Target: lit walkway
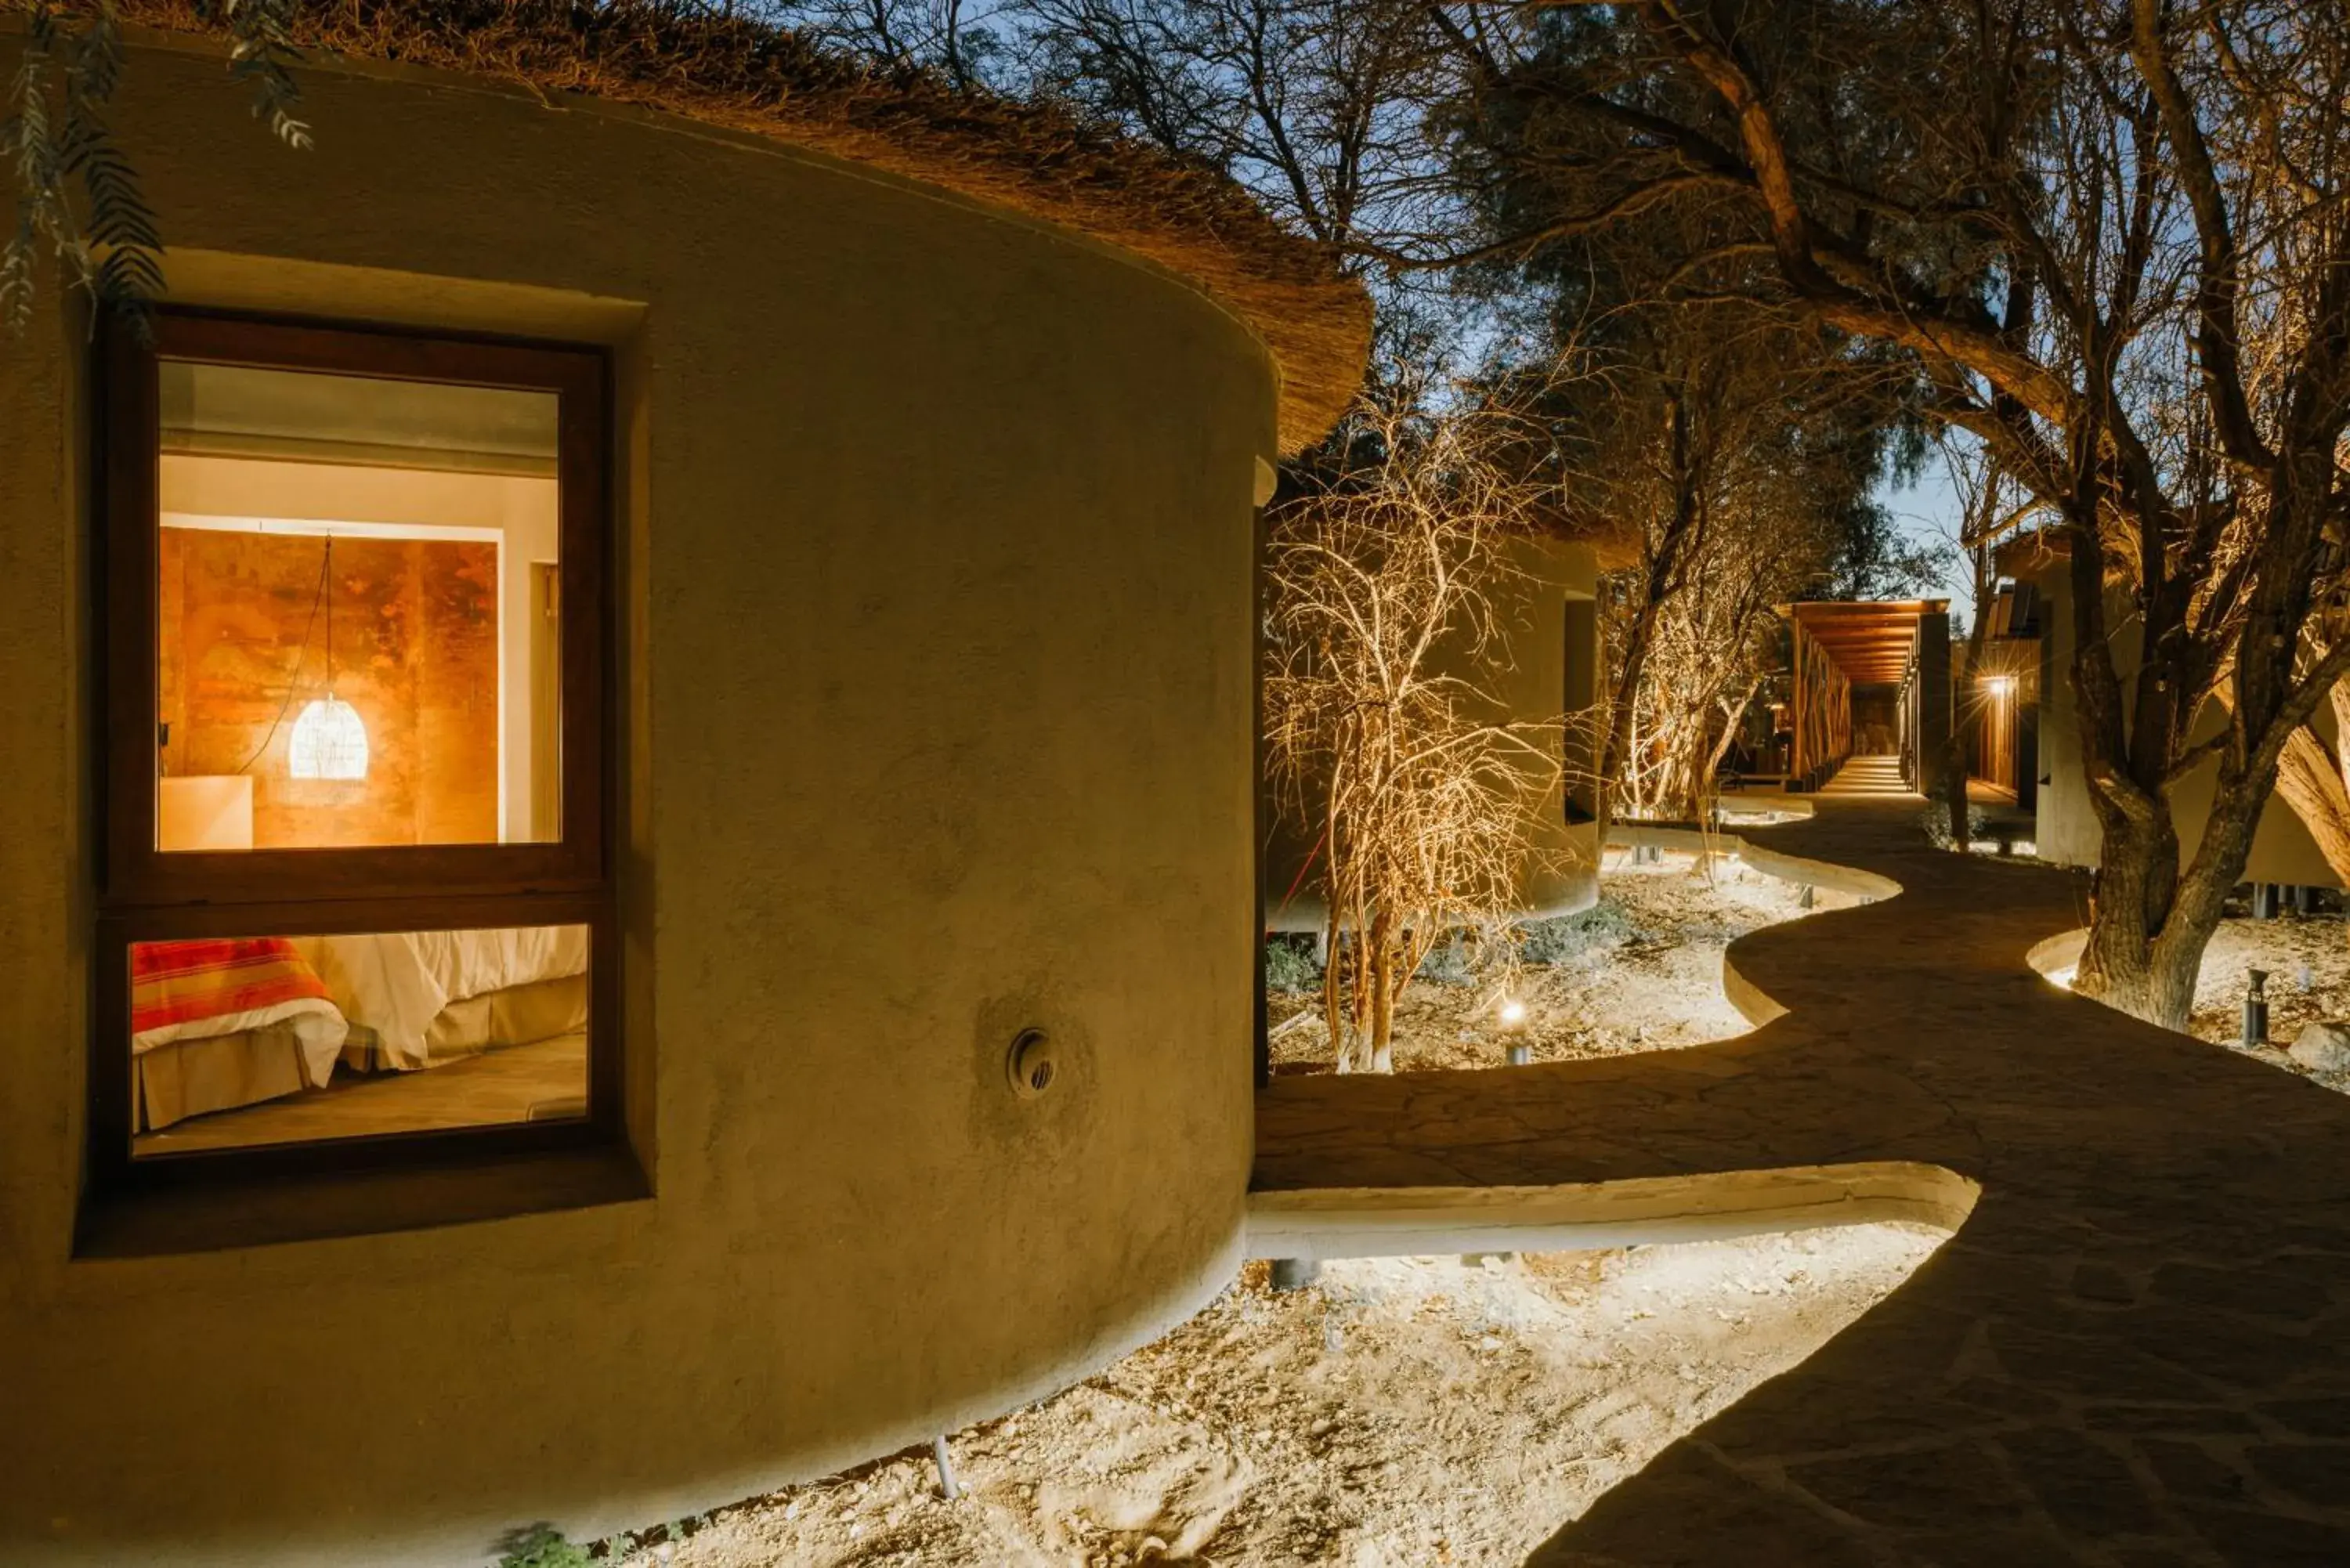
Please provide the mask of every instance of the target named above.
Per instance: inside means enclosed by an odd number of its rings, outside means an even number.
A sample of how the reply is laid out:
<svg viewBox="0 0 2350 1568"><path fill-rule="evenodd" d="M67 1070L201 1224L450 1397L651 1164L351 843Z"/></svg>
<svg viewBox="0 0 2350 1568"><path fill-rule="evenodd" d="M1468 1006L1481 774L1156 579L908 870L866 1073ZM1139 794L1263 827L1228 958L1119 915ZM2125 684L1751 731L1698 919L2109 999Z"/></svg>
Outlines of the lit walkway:
<svg viewBox="0 0 2350 1568"><path fill-rule="evenodd" d="M1848 759L1817 794L1833 796L1877 796L1910 795L1914 794L1902 778L1900 758L1888 755L1858 755Z"/></svg>
<svg viewBox="0 0 2350 1568"><path fill-rule="evenodd" d="M1816 819L1743 835L1776 850L1880 870L1909 889L1898 898L1753 932L1732 948L1731 989L1753 1012L1772 997L1792 1011L1743 1039L1690 1050L1491 1072L1282 1079L1260 1096L1259 1187L1277 1189L1558 1183L1884 1160L1928 1161L1980 1181L1983 1195L1958 1233L1908 1282L1810 1359L1679 1442L1534 1554L1539 1564L1835 1568L1916 1565L2350 1565L2350 1099L2232 1054L2129 1021L2043 982L2022 961L2030 943L2080 922L2077 885L2060 872L1928 851L1908 801L1821 800Z"/></svg>

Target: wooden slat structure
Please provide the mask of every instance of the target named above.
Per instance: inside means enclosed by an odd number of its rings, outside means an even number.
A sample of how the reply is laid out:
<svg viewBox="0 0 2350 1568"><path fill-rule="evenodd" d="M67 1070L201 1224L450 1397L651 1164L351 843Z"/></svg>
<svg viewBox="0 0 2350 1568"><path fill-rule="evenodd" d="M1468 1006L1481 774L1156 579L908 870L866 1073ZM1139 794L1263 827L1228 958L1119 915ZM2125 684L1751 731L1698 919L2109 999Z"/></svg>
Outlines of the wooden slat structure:
<svg viewBox="0 0 2350 1568"><path fill-rule="evenodd" d="M1851 682L1836 659L1797 618L1791 625L1793 671L1791 690L1793 742L1789 766L1790 782L1799 789L1814 788L1850 754L1852 746Z"/></svg>
<svg viewBox="0 0 2350 1568"><path fill-rule="evenodd" d="M1904 681L1917 648L1921 622L1929 616L1947 617L1948 600L1802 602L1785 607L1787 616L1829 654L1854 685L1898 685Z"/></svg>
<svg viewBox="0 0 2350 1568"><path fill-rule="evenodd" d="M1952 719L1947 599L1898 601L1820 601L1782 607L1791 627L1794 753L1790 765L1790 787L1811 790L1826 781L1853 752L1853 691L1856 687L1898 688L1901 716L1899 745L1903 776L1914 789L1930 790L1939 775Z"/></svg>

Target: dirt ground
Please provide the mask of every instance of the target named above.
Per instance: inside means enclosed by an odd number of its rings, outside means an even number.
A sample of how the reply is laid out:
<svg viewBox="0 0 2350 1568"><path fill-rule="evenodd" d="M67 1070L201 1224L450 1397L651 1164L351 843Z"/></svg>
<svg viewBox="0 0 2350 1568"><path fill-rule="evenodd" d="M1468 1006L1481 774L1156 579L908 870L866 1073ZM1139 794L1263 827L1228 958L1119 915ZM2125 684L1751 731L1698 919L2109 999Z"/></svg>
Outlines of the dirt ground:
<svg viewBox="0 0 2350 1568"><path fill-rule="evenodd" d="M2284 1053L2306 1023L2315 1020L2350 1021L2350 921L2339 914L2298 915L2288 912L2268 921L2232 917L2223 921L2206 950L2199 973L2189 1029L2198 1038L2231 1047L2274 1065L2308 1075L2334 1088L2350 1092L2350 1076L2312 1073ZM2250 969L2267 971L2270 1046L2245 1047L2241 1044L2242 1004Z"/></svg>
<svg viewBox="0 0 2350 1568"><path fill-rule="evenodd" d="M1629 850L1617 849L1605 858L1598 908L1560 922L1552 942L1559 961L1523 968L1516 977L1459 984L1415 979L1399 1004L1394 1064L1398 1071L1502 1066L1511 1041L1523 1038L1536 1061L1566 1060L1697 1044L1742 1033L1750 1026L1727 1001L1721 988L1721 955L1731 940L1749 930L1849 901L1829 891L1818 892L1812 910L1803 908L1798 888L1745 867L1733 855L1711 857L1710 873L1690 854L1666 853L1659 862L1636 862ZM1274 992L1268 1009L1275 1073L1328 1071L1334 1056L1316 992ZM1526 1012L1514 1031L1503 1023L1503 1006L1514 999Z"/></svg>
<svg viewBox="0 0 2350 1568"><path fill-rule="evenodd" d="M1794 1365L1908 1277L1942 1238L1908 1227L1871 1226L1679 1246L1503 1259L1375 1259L1326 1263L1313 1288L1275 1294L1255 1263L1210 1307L1156 1343L1059 1396L951 1437L963 1498L945 1501L926 1451L599 1545L600 1557L635 1568L735 1568L1180 1563L1409 1568L1513 1563L1670 1442L1760 1382ZM1502 1067L1506 1039L1525 1038L1539 1060L1686 1046L1744 1032L1720 989L1721 951L1740 933L1806 913L1796 889L1717 857L1707 872L1688 854L1644 863L1619 850L1607 857L1601 907L1546 933L1548 964L1470 983L1414 982L1404 1002L1398 1041L1398 1068ZM1327 1035L1311 1017L1275 1038L1277 1071L1328 1071ZM1275 1027L1319 1004L1309 992L1273 998ZM1509 999L1527 1010L1514 1035L1499 1020Z"/></svg>
<svg viewBox="0 0 2350 1568"><path fill-rule="evenodd" d="M1672 1440L1762 1381L1794 1365L1908 1276L1942 1238L1914 1227L1869 1226L1727 1241L1463 1263L1460 1259L1380 1259L1326 1263L1315 1288L1271 1294L1256 1264L1211 1306L1155 1344L1061 1395L950 1438L963 1498L944 1501L928 1453L903 1454L846 1477L782 1491L683 1524L605 1543L606 1559L635 1568L879 1568L1180 1563L1407 1568L1513 1563Z"/></svg>

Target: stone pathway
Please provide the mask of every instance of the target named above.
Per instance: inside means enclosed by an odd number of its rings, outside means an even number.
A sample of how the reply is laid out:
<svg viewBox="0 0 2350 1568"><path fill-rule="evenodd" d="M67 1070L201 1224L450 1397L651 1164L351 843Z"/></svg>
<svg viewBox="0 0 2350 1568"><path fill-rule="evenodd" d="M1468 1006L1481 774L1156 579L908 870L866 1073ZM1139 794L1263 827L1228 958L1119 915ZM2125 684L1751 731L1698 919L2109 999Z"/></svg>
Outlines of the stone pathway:
<svg viewBox="0 0 2350 1568"><path fill-rule="evenodd" d="M2027 947L2085 919L2081 883L2062 872L1928 849L1908 801L1821 800L1815 819L1742 834L1757 846L1877 871L1903 885L1899 898L1755 931L1730 950L1730 991L1772 998L1788 1012L1739 1040L1645 1055L1471 1073L1281 1079L1259 1096L1260 1189L1581 1182L1864 1161L1930 1162L1979 1181L1982 1197L1956 1234L1908 1283L1806 1362L1679 1442L1533 1555L1544 1568L1846 1568L2084 1563L2106 1568L2350 1566L2350 1098L2228 1052L2129 1020L2044 983L2023 964Z"/></svg>

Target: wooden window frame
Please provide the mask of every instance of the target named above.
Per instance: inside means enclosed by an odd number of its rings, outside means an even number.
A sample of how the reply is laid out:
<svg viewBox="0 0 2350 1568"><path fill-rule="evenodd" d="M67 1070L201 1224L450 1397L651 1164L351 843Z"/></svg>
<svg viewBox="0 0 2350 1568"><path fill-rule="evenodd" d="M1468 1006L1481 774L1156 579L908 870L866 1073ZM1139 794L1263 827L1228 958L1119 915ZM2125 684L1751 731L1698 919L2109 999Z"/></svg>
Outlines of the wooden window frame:
<svg viewBox="0 0 2350 1568"><path fill-rule="evenodd" d="M170 308L155 311L146 336L112 321L100 329L96 466L99 482L95 577L99 601L98 852L87 1170L88 1197L104 1203L164 1189L263 1190L290 1176L379 1178L386 1170L473 1166L624 1147L621 960L611 835L617 815L616 530L610 514L610 365L601 348ZM167 359L556 393L562 776L559 839L543 843L163 853L156 845L161 422L158 365ZM583 1118L378 1134L228 1149L132 1156L129 952L133 942L209 937L390 932L577 924L590 929L588 1113ZM328 1221L325 1234L381 1228L361 1215ZM414 1202L394 1199L395 1225L413 1223Z"/></svg>

